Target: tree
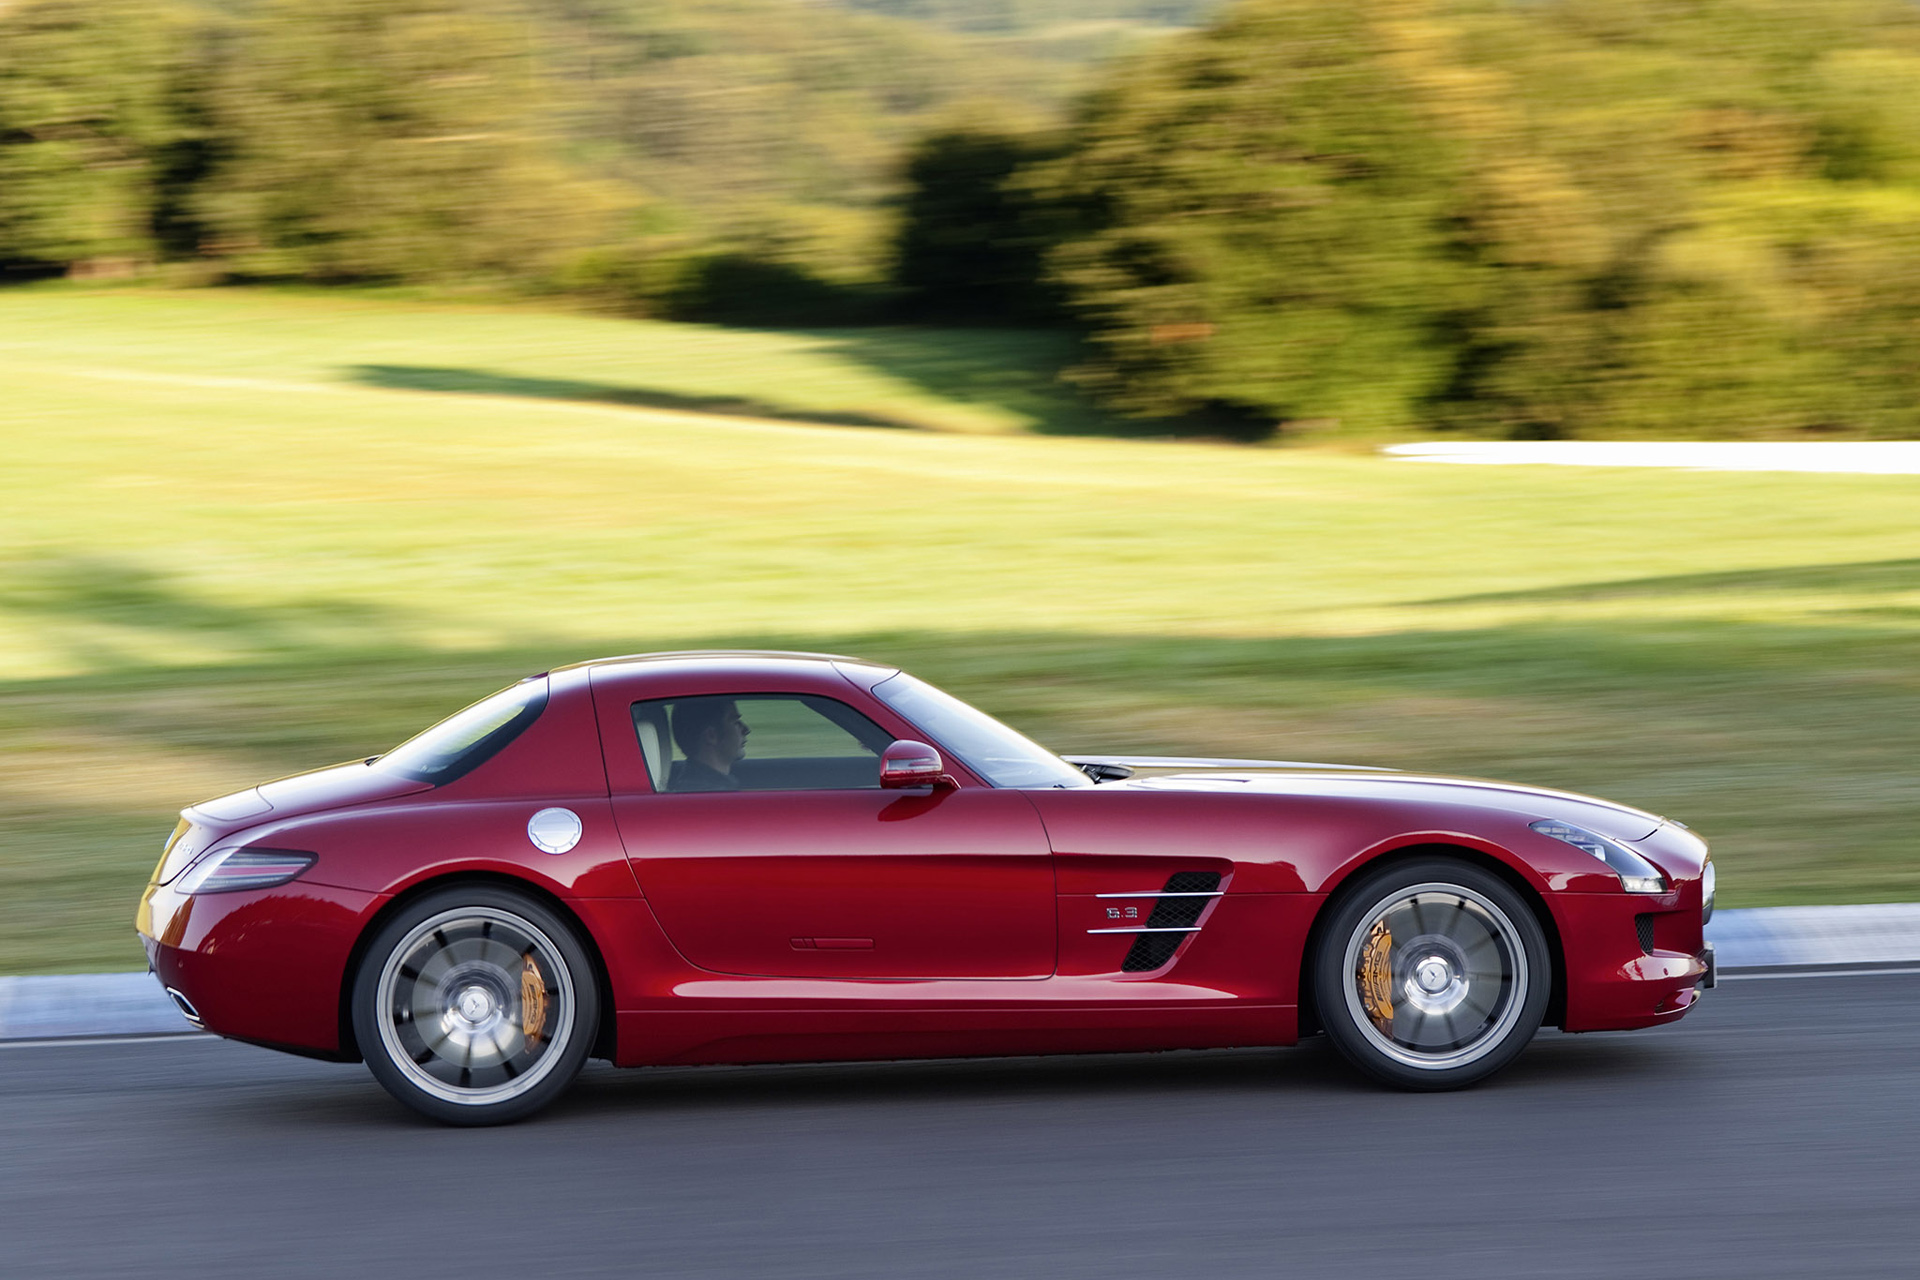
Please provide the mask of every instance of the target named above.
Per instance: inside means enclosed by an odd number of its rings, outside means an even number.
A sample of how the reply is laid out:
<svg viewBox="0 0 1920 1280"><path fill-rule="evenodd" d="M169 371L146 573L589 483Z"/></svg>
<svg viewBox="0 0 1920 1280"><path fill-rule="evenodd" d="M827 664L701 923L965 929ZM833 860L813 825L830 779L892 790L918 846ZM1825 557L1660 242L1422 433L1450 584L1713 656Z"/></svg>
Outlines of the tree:
<svg viewBox="0 0 1920 1280"><path fill-rule="evenodd" d="M154 158L187 135L177 92L197 28L186 12L138 0L34 0L0 12L0 262L62 268L101 261L148 262L158 253L155 221L166 176Z"/></svg>
<svg viewBox="0 0 1920 1280"><path fill-rule="evenodd" d="M1077 229L1051 257L1052 269L1090 333L1094 356L1077 374L1097 395L1130 412L1164 417L1235 406L1273 420L1327 416L1385 422L1439 385L1447 370L1432 343L1433 317L1460 302L1468 273L1445 253L1443 211L1463 172L1460 147L1434 130L1410 98L1410 69L1396 60L1392 35L1378 22L1378 4L1264 0L1234 9L1212 27L1125 67L1084 112L1067 154L1046 175L1051 186L1076 215Z"/></svg>
<svg viewBox="0 0 1920 1280"><path fill-rule="evenodd" d="M1872 434L1920 433L1920 405L1898 391L1920 367L1920 216L1920 153L1912 139L1920 93L1920 9L1876 0L1555 0L1496 6L1467 0L1245 0L1205 32L1176 40L1122 70L1087 107L1060 160L1041 166L1042 182L1076 217L1048 264L1089 333L1091 356L1077 376L1113 406L1167 418L1227 408L1277 421L1332 418L1358 430L1430 427L1508 436Z"/></svg>
<svg viewBox="0 0 1920 1280"><path fill-rule="evenodd" d="M942 130L923 139L909 154L905 168L907 185L892 277L905 291L913 314L932 319L961 318L1016 323L1056 317L1059 303L1043 279L1043 258L1058 228L1050 206L1025 173L1054 148L1046 140L1001 130L977 127Z"/></svg>
<svg viewBox="0 0 1920 1280"><path fill-rule="evenodd" d="M581 222L595 211L540 149L533 125L538 92L527 33L497 13L451 0L268 0L239 27L216 71L210 111L222 145L195 203L198 215L214 234L207 248L238 274L341 281L537 276L560 251L582 238Z"/></svg>

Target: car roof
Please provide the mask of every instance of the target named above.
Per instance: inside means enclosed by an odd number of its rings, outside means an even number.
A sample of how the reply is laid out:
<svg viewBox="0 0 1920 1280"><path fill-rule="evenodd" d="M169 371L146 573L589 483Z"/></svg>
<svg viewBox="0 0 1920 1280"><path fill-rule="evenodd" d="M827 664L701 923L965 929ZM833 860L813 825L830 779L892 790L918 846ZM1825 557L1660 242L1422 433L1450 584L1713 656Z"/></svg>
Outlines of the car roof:
<svg viewBox="0 0 1920 1280"><path fill-rule="evenodd" d="M698 649L622 655L586 660L553 669L558 670L664 663L691 665L733 665L758 662L770 663L850 664L877 670L898 670L891 665L845 655L799 651L741 649Z"/></svg>

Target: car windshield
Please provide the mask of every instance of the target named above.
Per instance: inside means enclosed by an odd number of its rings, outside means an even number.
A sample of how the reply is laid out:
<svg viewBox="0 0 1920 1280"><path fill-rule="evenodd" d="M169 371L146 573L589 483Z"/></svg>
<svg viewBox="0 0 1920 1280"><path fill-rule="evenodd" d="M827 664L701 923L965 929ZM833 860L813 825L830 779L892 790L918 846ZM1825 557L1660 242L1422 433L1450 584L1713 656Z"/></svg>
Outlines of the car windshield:
<svg viewBox="0 0 1920 1280"><path fill-rule="evenodd" d="M441 785L463 776L499 752L541 714L548 700L548 679L544 676L530 678L470 706L421 733L369 763L382 770L418 781Z"/></svg>
<svg viewBox="0 0 1920 1280"><path fill-rule="evenodd" d="M904 673L896 673L874 687L873 693L929 736L931 740L997 788L1058 788L1090 786L1094 783L1084 772L993 718L934 687Z"/></svg>

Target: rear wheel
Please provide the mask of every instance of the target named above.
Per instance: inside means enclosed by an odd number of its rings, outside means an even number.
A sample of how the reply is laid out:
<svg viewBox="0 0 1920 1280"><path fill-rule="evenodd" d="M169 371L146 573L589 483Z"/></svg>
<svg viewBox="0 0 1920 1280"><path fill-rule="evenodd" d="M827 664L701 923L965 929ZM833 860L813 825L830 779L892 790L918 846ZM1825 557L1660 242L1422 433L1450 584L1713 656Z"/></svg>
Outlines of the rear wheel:
<svg viewBox="0 0 1920 1280"><path fill-rule="evenodd" d="M1369 1075L1403 1088L1432 1090L1461 1087L1488 1077L1517 1056L1539 1028L1551 991L1551 962L1544 932L1526 901L1500 877L1465 862L1437 858L1397 864L1366 877L1341 895L1316 948L1314 987L1320 1018L1340 1053Z"/></svg>
<svg viewBox="0 0 1920 1280"><path fill-rule="evenodd" d="M394 1097L431 1118L459 1125L495 1124L518 1119L554 1101L578 1075L595 1038L599 1010L591 962L566 922L526 895L488 886L464 886L430 893L388 922L370 944L353 987L352 1018L358 1043L373 1075Z"/></svg>

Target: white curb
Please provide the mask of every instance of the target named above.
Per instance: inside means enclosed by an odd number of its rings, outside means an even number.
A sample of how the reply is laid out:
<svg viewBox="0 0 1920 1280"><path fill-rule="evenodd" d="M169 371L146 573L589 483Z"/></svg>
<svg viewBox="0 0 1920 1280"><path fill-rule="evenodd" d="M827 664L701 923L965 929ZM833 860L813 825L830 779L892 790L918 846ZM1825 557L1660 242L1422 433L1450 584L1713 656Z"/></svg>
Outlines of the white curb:
<svg viewBox="0 0 1920 1280"><path fill-rule="evenodd" d="M1406 461L1479 465L1534 465L1677 468L1694 470L1801 472L1908 475L1920 474L1920 441L1662 441L1562 440L1558 441L1469 441L1391 445L1381 451L1389 456Z"/></svg>
<svg viewBox="0 0 1920 1280"><path fill-rule="evenodd" d="M1723 910L1717 913L1706 930L1721 971L1920 964L1920 903ZM151 974L140 972L84 975L0 977L0 1041L178 1034L194 1032Z"/></svg>
<svg viewBox="0 0 1920 1280"><path fill-rule="evenodd" d="M1707 927L1707 938L1715 944L1717 966L1722 969L1873 965L1920 962L1920 904L1873 904L1865 905L1787 907L1718 911Z"/></svg>
<svg viewBox="0 0 1920 1280"><path fill-rule="evenodd" d="M165 1034L195 1031L149 972L77 975L0 977L0 1040Z"/></svg>

